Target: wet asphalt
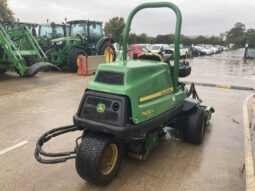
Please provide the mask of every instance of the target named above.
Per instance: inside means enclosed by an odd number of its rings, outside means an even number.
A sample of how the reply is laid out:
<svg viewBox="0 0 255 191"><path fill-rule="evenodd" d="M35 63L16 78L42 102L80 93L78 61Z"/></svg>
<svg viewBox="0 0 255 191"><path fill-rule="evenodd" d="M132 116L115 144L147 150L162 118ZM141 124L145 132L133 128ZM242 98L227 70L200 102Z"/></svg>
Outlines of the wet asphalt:
<svg viewBox="0 0 255 191"><path fill-rule="evenodd" d="M8 73L0 77L0 151L27 140L27 144L0 155L0 191L60 191L117 190L143 190L204 191L236 191L245 190L245 175L239 172L243 164L243 138L242 115L242 101L252 92L248 91L196 86L198 93L205 103L212 105L216 111L206 132L204 143L199 146L188 144L178 139L162 139L156 149L154 149L147 161L140 161L128 157L124 157L118 177L110 184L104 187L97 187L86 182L77 175L73 160L61 164L51 165L44 165L37 162L34 158L35 143L41 134L50 129L61 126L72 124L72 117L78 107L80 100L88 82L93 77L78 76L72 73L40 73L34 78L20 78L14 73ZM242 56L242 50L234 52L230 51L219 55L201 57L190 60L192 68L192 74L185 80L189 81L219 83L228 83L255 87L255 61L243 61ZM82 132L77 132L55 139L44 148L51 151L66 150L72 150L75 145L74 141Z"/></svg>

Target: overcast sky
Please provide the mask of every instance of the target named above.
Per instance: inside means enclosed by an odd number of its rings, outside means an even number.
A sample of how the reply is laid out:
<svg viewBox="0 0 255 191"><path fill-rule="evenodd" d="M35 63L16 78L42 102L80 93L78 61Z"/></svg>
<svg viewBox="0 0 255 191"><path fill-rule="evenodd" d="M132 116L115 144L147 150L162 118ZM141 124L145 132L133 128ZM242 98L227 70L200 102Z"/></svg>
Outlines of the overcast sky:
<svg viewBox="0 0 255 191"><path fill-rule="evenodd" d="M88 19L93 20L106 21L115 16L121 16L126 19L133 8L137 5L144 2L150 2L143 0L106 0L40 0L9 0L9 4L11 8L15 13L17 18L24 22L28 22L45 23L47 19L53 22L63 22L65 17L69 20L82 19ZM183 17L182 34L189 35L217 35L228 30L238 21L244 23L247 28L255 28L255 0L170 0L180 8ZM174 14L167 9L148 9L143 11L136 16L132 25L132 32L140 33L144 32L150 35L164 34L173 33L175 19Z"/></svg>

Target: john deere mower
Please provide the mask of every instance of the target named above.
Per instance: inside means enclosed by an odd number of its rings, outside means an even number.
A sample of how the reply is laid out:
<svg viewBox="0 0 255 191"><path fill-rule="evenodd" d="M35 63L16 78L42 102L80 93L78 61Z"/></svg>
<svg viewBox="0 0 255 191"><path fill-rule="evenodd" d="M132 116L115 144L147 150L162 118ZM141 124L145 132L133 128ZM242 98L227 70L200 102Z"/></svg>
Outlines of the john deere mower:
<svg viewBox="0 0 255 191"><path fill-rule="evenodd" d="M179 77L184 77L190 74L191 68L187 63L179 63L179 46L181 26L181 14L179 9L174 4L167 2L158 2L141 4L132 11L129 16L125 27L123 39L123 60L106 64L99 65L94 80L90 81L81 100L77 113L73 117L74 125L67 126L54 129L47 132L40 137L36 145L35 153L35 157L39 162L49 164L63 162L73 158L75 159L75 166L79 176L85 180L94 184L103 185L107 184L112 181L117 174L121 164L123 153L133 156L142 160L146 160L152 150L159 143L160 137L165 136L164 127L169 126L175 128L182 133L183 140L192 144L202 144L206 128L212 113L214 111L212 107L204 106L199 98L193 84L189 91L185 84L179 82ZM127 60L127 45L130 28L133 17L141 10L147 8L161 8L164 7L171 9L175 12L177 18L174 43L175 53L173 67L168 60L162 62L160 56L148 54L139 59L133 60ZM47 152L42 149L43 144L48 141L53 137L77 130L82 130L81 141L76 141L76 146L74 150L70 152L52 153Z"/></svg>
<svg viewBox="0 0 255 191"><path fill-rule="evenodd" d="M46 54L49 58L51 62L65 70L69 70L71 72L77 72L79 56L96 55L105 55L105 61L110 62L114 61L115 57L115 51L113 45L113 40L109 37L104 36L102 28L102 22L97 21L83 20L76 20L72 21L68 21L67 24L69 31L69 36L55 39L51 40L52 45L46 52Z"/></svg>

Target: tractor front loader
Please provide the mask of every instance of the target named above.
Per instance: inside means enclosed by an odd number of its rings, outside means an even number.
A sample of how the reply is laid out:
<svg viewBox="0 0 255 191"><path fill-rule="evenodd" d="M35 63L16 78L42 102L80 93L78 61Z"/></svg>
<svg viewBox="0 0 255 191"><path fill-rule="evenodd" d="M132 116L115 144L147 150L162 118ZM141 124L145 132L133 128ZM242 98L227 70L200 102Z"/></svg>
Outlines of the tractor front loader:
<svg viewBox="0 0 255 191"><path fill-rule="evenodd" d="M57 69L59 68L52 64L47 62L48 59L37 42L34 37L26 26L22 26L14 28L6 29L0 25L0 74L6 73L5 72L10 69L14 69L21 76L32 76L36 74L41 68L48 67L52 67Z"/></svg>

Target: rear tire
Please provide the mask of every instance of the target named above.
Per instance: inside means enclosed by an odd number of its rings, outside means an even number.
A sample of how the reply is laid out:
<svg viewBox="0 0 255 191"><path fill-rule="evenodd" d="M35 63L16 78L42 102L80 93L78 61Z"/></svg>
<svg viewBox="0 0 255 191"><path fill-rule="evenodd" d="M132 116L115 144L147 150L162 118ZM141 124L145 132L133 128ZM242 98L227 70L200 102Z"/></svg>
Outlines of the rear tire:
<svg viewBox="0 0 255 191"><path fill-rule="evenodd" d="M0 69L0 74L4 74L7 70L5 69Z"/></svg>
<svg viewBox="0 0 255 191"><path fill-rule="evenodd" d="M86 51L80 48L76 48L72 49L68 56L67 60L69 69L69 71L74 73L77 72L78 68L78 65L77 60L79 56L87 56L87 55Z"/></svg>
<svg viewBox="0 0 255 191"><path fill-rule="evenodd" d="M186 118L186 121L183 127L183 137L184 141L189 143L196 144L201 144L203 141L206 128L207 119L206 111L201 107L197 107L188 113L188 114Z"/></svg>
<svg viewBox="0 0 255 191"><path fill-rule="evenodd" d="M114 179L118 172L120 167L122 156L122 147L110 136L104 134L98 133L87 133L79 146L76 158L76 170L80 177L89 182L98 185L105 185L109 183Z"/></svg>

